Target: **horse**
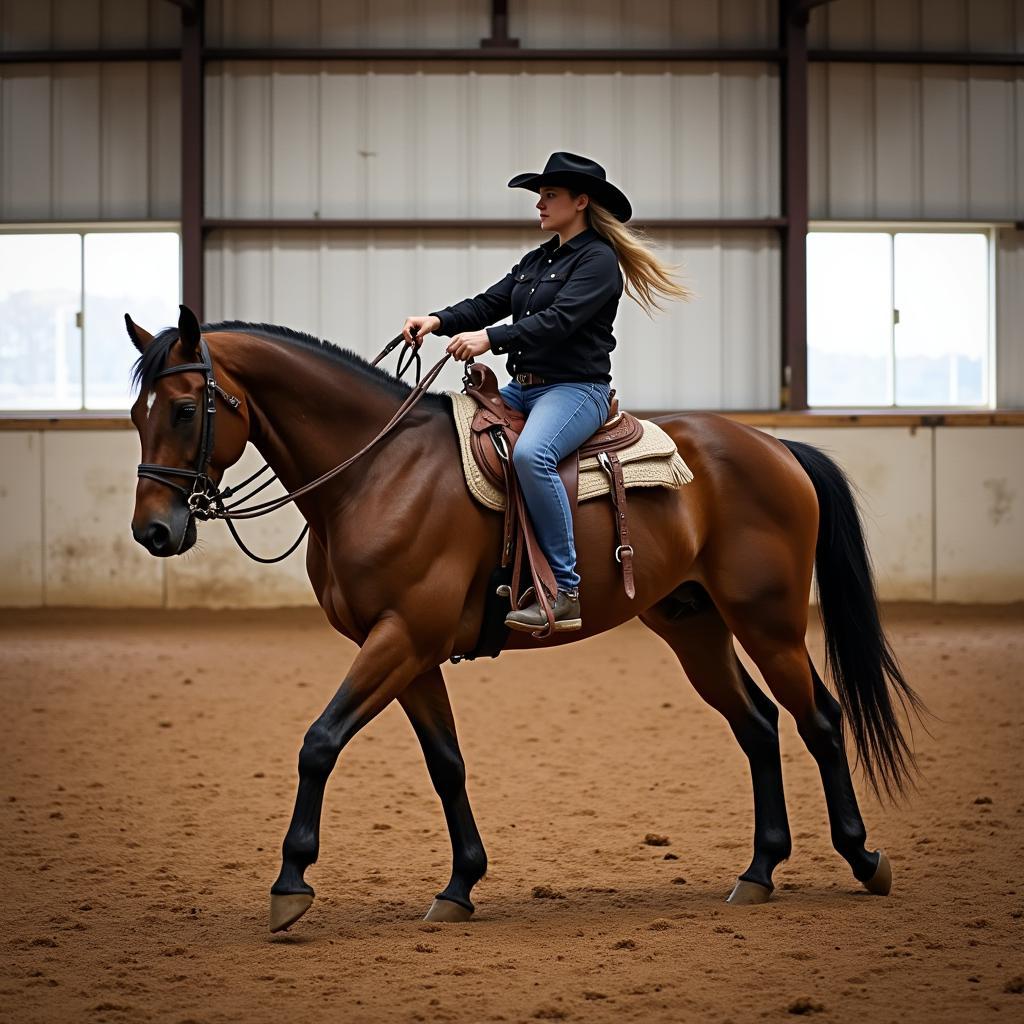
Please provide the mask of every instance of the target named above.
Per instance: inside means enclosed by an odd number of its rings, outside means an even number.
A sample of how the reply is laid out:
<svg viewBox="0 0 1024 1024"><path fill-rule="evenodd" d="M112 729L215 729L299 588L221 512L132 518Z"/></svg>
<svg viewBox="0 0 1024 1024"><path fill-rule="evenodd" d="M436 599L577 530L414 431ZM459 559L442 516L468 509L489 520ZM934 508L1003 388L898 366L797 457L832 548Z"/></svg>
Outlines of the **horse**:
<svg viewBox="0 0 1024 1024"><path fill-rule="evenodd" d="M251 442L289 490L308 526L305 570L329 624L360 647L340 686L302 738L294 810L282 844L281 869L270 890L270 929L288 929L310 908L315 894L304 873L320 856L319 828L326 782L347 743L395 699L412 725L446 818L452 849L451 877L427 909L425 920L466 921L474 913L471 891L487 870L487 857L466 792L466 771L441 665L473 647L481 629L486 592L502 546L502 516L474 502L466 486L448 396L424 390L410 405L410 386L346 349L285 327L236 321L202 324L184 305L177 325L153 335L125 316L128 333L139 354L133 373L139 391L130 412L143 449L131 528L135 539L157 558L180 555L194 545L207 485L214 488ZM510 631L502 651L572 643L611 629L635 617L669 645L697 694L724 717L749 763L754 799L753 857L727 897L734 904L763 904L773 892L773 869L791 855L791 838L783 789L778 726L779 704L790 714L820 773L834 847L869 893L888 895L893 875L884 849L869 850L845 744L848 730L867 781L878 796L898 796L912 782L917 764L900 719L926 709L904 677L881 623L869 557L850 483L836 463L815 447L775 438L714 413L657 416L693 473L693 482L679 488L649 487L629 491L636 596L627 598L611 552L617 543L609 510L600 499L579 504L574 514L583 628L540 640ZM825 685L805 646L814 567L826 643ZM737 656L734 638L750 656L772 696L756 683ZM383 440L362 451L398 413L402 418Z"/></svg>

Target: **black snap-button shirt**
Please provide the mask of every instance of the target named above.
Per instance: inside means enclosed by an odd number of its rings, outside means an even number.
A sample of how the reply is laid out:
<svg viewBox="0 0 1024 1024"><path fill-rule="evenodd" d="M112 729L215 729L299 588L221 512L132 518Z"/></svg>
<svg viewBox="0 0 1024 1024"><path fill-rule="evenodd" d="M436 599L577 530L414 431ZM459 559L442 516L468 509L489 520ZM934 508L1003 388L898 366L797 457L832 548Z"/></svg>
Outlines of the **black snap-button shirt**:
<svg viewBox="0 0 1024 1024"><path fill-rule="evenodd" d="M525 254L506 276L484 292L431 314L441 319L438 335L449 336L486 327L492 353L508 355L506 367L511 376L523 372L535 373L551 381L611 381L610 353L616 344L612 328L624 282L613 246L590 226L561 245L557 235ZM512 314L513 323L488 326Z"/></svg>

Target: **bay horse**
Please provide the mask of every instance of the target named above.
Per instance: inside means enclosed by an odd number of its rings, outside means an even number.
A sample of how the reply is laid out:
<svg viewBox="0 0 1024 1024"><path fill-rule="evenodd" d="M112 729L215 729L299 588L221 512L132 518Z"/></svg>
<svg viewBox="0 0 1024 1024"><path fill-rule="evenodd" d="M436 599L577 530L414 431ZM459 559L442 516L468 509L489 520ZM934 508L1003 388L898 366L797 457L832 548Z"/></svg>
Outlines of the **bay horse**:
<svg viewBox="0 0 1024 1024"><path fill-rule="evenodd" d="M584 629L541 641L510 631L504 650L570 643L611 629L636 616L670 646L698 695L724 716L749 762L754 796L753 857L728 898L732 903L762 903L771 895L773 870L792 852L780 760L777 705L754 681L737 656L734 637L752 658L775 700L789 712L820 771L834 846L869 892L885 895L891 888L891 868L883 850L869 851L845 747L846 726L874 792L901 793L917 767L895 706L920 713L924 706L904 678L880 622L869 559L850 485L837 464L812 446L780 440L716 414L658 416L695 478L682 488L637 488L629 494L636 594L628 600L611 553L618 541L604 500L586 501L575 512ZM453 854L451 878L427 911L428 920L467 920L474 910L470 892L486 872L487 858L466 793L466 772L441 666L454 655L472 650L480 633L486 589L502 545L502 516L475 503L467 489L448 397L426 391L386 439L323 485L295 499L309 529L305 564L314 593L331 625L361 648L335 694L305 734L299 755L297 796L283 845L281 870L271 889L270 930L289 928L311 906L315 892L303 876L319 855L319 829L325 785L346 743L395 699L411 720L446 818ZM130 412L143 449L132 526L134 538L156 557L179 555L195 544L197 507L185 484L203 473L214 487L251 441L290 492L315 479L358 452L410 397L410 387L348 350L286 328L233 321L202 325L184 305L177 325L154 336L125 317L130 338L140 353L133 373L139 392ZM816 670L805 645L812 571L815 565L833 695Z"/></svg>

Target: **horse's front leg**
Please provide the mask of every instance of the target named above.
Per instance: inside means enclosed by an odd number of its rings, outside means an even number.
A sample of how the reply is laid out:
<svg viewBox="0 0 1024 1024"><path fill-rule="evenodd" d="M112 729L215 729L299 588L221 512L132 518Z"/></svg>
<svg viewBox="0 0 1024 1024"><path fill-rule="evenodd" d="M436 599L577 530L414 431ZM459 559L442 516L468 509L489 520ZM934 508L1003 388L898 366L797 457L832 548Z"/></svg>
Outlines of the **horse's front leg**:
<svg viewBox="0 0 1024 1024"><path fill-rule="evenodd" d="M280 873L271 890L270 911L270 931L275 932L287 928L306 912L313 900L314 890L304 880L305 869L317 860L319 849L319 829L325 785L342 749L354 735L404 690L410 681L430 666L430 658L417 651L401 618L388 616L373 627L338 691L322 713L306 732L298 761L299 781L294 811L283 845L283 860Z"/></svg>
<svg viewBox="0 0 1024 1024"><path fill-rule="evenodd" d="M441 668L437 667L417 677L398 698L420 742L431 780L442 803L453 851L452 877L443 891L438 893L424 919L438 921L466 921L475 909L470 897L473 886L485 875L487 858L466 793L466 772L456 733L454 718Z"/></svg>

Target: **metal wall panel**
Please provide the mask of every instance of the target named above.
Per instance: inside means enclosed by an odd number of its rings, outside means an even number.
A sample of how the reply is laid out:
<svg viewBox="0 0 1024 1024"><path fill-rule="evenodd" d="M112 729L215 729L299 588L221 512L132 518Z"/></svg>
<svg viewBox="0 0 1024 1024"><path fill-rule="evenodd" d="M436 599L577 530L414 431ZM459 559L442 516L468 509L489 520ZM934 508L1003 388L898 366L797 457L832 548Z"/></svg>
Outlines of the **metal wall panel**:
<svg viewBox="0 0 1024 1024"><path fill-rule="evenodd" d="M1024 52L1024 0L844 0L816 7L811 14L809 42L812 47L840 49L881 49L903 51L923 51Z"/></svg>
<svg viewBox="0 0 1024 1024"><path fill-rule="evenodd" d="M473 47L490 34L490 3L483 0L238 0L208 0L207 40L215 46L447 47ZM636 48L742 46L775 46L777 37L775 0L655 0L638 4L623 0L515 0L509 6L509 32L525 48Z"/></svg>
<svg viewBox="0 0 1024 1024"><path fill-rule="evenodd" d="M235 62L212 65L207 84L207 214L216 217L532 217L531 194L506 188L507 179L519 171L541 168L550 152L560 149L579 150L598 160L631 198L637 217L774 216L779 211L778 78L768 66L603 63L532 67L513 62L468 68L461 64Z"/></svg>
<svg viewBox="0 0 1024 1024"><path fill-rule="evenodd" d="M0 0L0 50L99 49L138 47L175 47L180 41L180 10L166 0Z"/></svg>
<svg viewBox="0 0 1024 1024"><path fill-rule="evenodd" d="M344 48L379 47L476 47L481 38L490 34L490 4L485 0L207 0L206 39L209 46L318 46Z"/></svg>
<svg viewBox="0 0 1024 1024"><path fill-rule="evenodd" d="M454 229L450 232L376 231L277 231L266 237L249 232L216 232L207 247L207 318L276 322L329 339L366 357L372 357L400 330L405 317L438 309L478 293L505 275L524 253L549 236L536 232L464 232ZM623 297L615 327L618 346L613 355L613 378L624 408L776 408L780 346L778 326L779 266L777 245L773 232L716 233L656 232L654 240L667 262L685 265L684 278L699 295L691 304L670 303L652 322L632 300ZM461 389L461 365L448 365L434 389ZM443 341L431 337L424 352L428 363L443 355ZM489 355L489 359L504 379L504 360Z"/></svg>
<svg viewBox="0 0 1024 1024"><path fill-rule="evenodd" d="M0 218L9 221L174 218L180 207L180 77L176 64L131 62L9 66L0 71L0 109L2 113L2 164L0 168Z"/></svg>
<svg viewBox="0 0 1024 1024"><path fill-rule="evenodd" d="M997 256L996 313L996 385L997 405L1001 408L1024 408L1024 231L1000 230Z"/></svg>
<svg viewBox="0 0 1024 1024"><path fill-rule="evenodd" d="M836 64L811 66L810 119L811 216L820 219L1020 219L1024 206L1024 75L1017 69L896 65Z"/></svg>
<svg viewBox="0 0 1024 1024"><path fill-rule="evenodd" d="M640 4L626 0L515 0L509 5L510 34L527 47L592 48L616 47L631 48L771 47L777 44L776 0L688 0L687 4L672 0L647 0Z"/></svg>

